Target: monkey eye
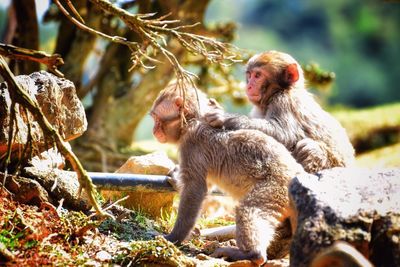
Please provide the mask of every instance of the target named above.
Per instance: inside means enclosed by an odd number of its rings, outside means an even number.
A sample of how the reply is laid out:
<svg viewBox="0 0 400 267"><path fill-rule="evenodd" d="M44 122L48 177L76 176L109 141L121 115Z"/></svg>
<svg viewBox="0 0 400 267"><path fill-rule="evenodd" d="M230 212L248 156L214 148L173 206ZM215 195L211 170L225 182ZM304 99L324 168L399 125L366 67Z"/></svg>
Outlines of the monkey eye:
<svg viewBox="0 0 400 267"><path fill-rule="evenodd" d="M176 113L178 114L164 115L160 118L159 119L161 122L166 123L167 123L180 119L180 113Z"/></svg>

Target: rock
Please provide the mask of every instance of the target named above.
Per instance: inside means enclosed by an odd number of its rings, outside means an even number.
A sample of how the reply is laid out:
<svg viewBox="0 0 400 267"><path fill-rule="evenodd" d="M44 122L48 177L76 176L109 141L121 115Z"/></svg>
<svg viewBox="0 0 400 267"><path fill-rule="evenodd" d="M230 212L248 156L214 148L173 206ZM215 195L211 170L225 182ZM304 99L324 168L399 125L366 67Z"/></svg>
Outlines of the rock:
<svg viewBox="0 0 400 267"><path fill-rule="evenodd" d="M115 173L126 173L147 174L152 174L167 175L171 169L175 168L175 163L170 159L167 156L165 152L157 151L146 155L138 156L133 156L128 159Z"/></svg>
<svg viewBox="0 0 400 267"><path fill-rule="evenodd" d="M175 194L174 192L162 192L158 193L150 192L133 192L105 191L105 189L102 193L105 198L109 198L113 200L118 200L128 193L129 197L126 201L121 203L124 207L142 211L153 217L159 217L166 213L169 213L172 209L173 201ZM162 152L156 152L141 156L134 156L128 159L116 172L121 173L147 174L158 175L167 175L171 170L175 168L175 163L167 157L166 153Z"/></svg>
<svg viewBox="0 0 400 267"><path fill-rule="evenodd" d="M44 168L40 169L35 167L28 167L24 169L24 175L28 177L32 178L39 182L47 191L53 199L53 204L58 205L58 201L64 198L63 206L76 210L81 210L86 211L90 209L90 203L88 199L85 191L83 189L81 196L78 196L79 184L78 178L76 173L71 171L67 171L56 169L52 169Z"/></svg>
<svg viewBox="0 0 400 267"><path fill-rule="evenodd" d="M34 204L38 206L43 202L50 202L51 199L46 191L37 181L20 176L7 175L5 182L5 186L10 192L14 194L14 199L21 203L25 204L29 203L30 204ZM0 186L2 185L4 174L0 172L1 181Z"/></svg>
<svg viewBox="0 0 400 267"><path fill-rule="evenodd" d="M321 251L330 246L336 241L341 240L349 243L376 266L400 266L400 247L399 243L400 233L400 169L392 169L374 170L351 168L333 168L335 169L321 171L315 175L307 174L294 178L289 187L289 193L291 200L291 207L297 215L297 224L294 220L295 231L290 252L291 266L309 266L313 258Z"/></svg>
<svg viewBox="0 0 400 267"><path fill-rule="evenodd" d="M30 165L39 169L54 169L52 168L62 169L65 165L65 158L58 152L57 148L53 147L43 152L36 156L35 156L29 161ZM67 144L65 145L70 147L69 143L64 143Z"/></svg>
<svg viewBox="0 0 400 267"><path fill-rule="evenodd" d="M101 251L97 252L95 258L96 256L96 259L102 262L110 261L112 258L112 257L109 252L102 250L104 251Z"/></svg>
<svg viewBox="0 0 400 267"><path fill-rule="evenodd" d="M262 266L265 267L289 267L290 265L289 259L287 258L282 259L269 260Z"/></svg>
<svg viewBox="0 0 400 267"><path fill-rule="evenodd" d="M313 260L310 267L322 267L341 266L364 267L372 267L372 264L358 251L352 246L342 241L336 241L333 245L321 251Z"/></svg>
<svg viewBox="0 0 400 267"><path fill-rule="evenodd" d="M87 123L83 105L77 97L74 85L71 81L53 75L44 71L36 72L29 75L21 75L16 77L18 82L28 93L32 98L36 99L43 113L50 123L58 131L65 141L69 141L81 135L87 129ZM27 115L24 110L17 104L15 109L16 111L16 128L19 130L15 132L15 137L11 148L15 149L20 148L26 144L28 139L28 123L30 123L33 142L39 152L43 151L46 146L44 138L38 123L29 112ZM10 111L11 101L6 82L0 83L0 125L2 125L0 132L0 157L7 150L7 146L9 134L8 134L10 122Z"/></svg>
<svg viewBox="0 0 400 267"><path fill-rule="evenodd" d="M241 260L233 262L228 265L230 267L258 267L259 265L252 262L253 261L247 260Z"/></svg>

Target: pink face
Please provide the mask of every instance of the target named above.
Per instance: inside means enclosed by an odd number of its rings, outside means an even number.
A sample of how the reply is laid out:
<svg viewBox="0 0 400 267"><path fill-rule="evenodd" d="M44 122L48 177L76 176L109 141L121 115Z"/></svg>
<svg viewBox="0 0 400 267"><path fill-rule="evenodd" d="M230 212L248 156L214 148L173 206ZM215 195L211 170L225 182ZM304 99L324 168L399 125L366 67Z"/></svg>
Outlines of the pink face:
<svg viewBox="0 0 400 267"><path fill-rule="evenodd" d="M248 97L248 99L254 104L258 104L261 100L262 94L261 90L264 83L268 78L269 80L269 74L264 68L260 67L254 67L246 72L246 82L247 80L246 93Z"/></svg>
<svg viewBox="0 0 400 267"><path fill-rule="evenodd" d="M153 109L150 113L154 121L153 134L156 139L161 143L176 143L180 136L180 129L181 129L180 125L181 119L179 111L179 106L170 102L166 100L160 104Z"/></svg>
<svg viewBox="0 0 400 267"><path fill-rule="evenodd" d="M160 143L166 143L167 141L166 135L165 134L162 128L162 124L160 120L157 118L159 117L154 115L152 116L154 121L153 134Z"/></svg>

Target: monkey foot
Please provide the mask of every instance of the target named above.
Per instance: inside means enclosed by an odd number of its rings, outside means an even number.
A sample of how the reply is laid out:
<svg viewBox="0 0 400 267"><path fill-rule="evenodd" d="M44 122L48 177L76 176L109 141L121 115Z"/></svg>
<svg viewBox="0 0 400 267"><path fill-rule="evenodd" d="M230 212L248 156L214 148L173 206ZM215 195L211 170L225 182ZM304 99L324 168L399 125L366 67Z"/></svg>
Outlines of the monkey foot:
<svg viewBox="0 0 400 267"><path fill-rule="evenodd" d="M234 247L220 247L222 248L217 248L214 253L211 254L212 257L223 258L224 258L229 261L249 260L258 265L259 266L263 264L266 260L266 256L265 258L260 252L254 251L243 251L238 248Z"/></svg>

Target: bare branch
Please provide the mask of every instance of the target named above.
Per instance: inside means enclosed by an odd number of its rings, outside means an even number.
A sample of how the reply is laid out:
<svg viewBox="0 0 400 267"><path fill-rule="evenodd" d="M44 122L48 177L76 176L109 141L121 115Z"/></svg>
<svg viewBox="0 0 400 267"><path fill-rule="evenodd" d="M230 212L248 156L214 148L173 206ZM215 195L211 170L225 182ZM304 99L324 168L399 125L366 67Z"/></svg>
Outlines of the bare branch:
<svg viewBox="0 0 400 267"><path fill-rule="evenodd" d="M59 66L64 64L63 60L59 54L50 55L42 51L40 51L24 48L19 47L11 45L0 43L0 54L9 58L19 60L28 60L38 62L46 65L51 72L60 77L65 76L56 68Z"/></svg>
<svg viewBox="0 0 400 267"><path fill-rule="evenodd" d="M101 32L93 29L71 16L71 15L62 5L59 1L60 0L54 0L54 1L59 8L62 13L76 25L81 29L85 31L89 32L93 34L98 35L112 42L113 42L125 45L133 49L138 49L139 45L138 43L134 42L127 41L126 38L119 36L111 36ZM77 12L75 8L73 9Z"/></svg>
<svg viewBox="0 0 400 267"><path fill-rule="evenodd" d="M131 42L120 36L110 36L91 28L74 18L69 13L62 5L59 0L55 0L55 2L62 12L75 24L80 28L91 33L96 34L113 42L128 46L131 51L132 66L129 71L138 66L148 69L155 67L146 65L141 58L144 58L154 62L156 60L146 53L147 46L151 46L156 51L160 51L174 68L178 83L183 82L189 82L194 85L193 79L198 77L194 74L185 70L180 64L176 58L167 48L166 36L174 37L188 52L198 55L202 55L209 62L227 65L242 61L238 59L237 48L230 44L220 42L214 39L199 35L182 31L188 28L193 28L199 24L171 26L180 22L179 20L165 20L170 14L156 18L151 18L156 15L155 13L139 14L132 14L125 10L120 8L106 0L89 0L94 4L106 12L116 16L124 22L126 26L140 35L143 40L141 47L138 43ZM74 11L74 15L80 17ZM69 6L73 4L68 1ZM71 10L75 10L74 8L70 6Z"/></svg>

